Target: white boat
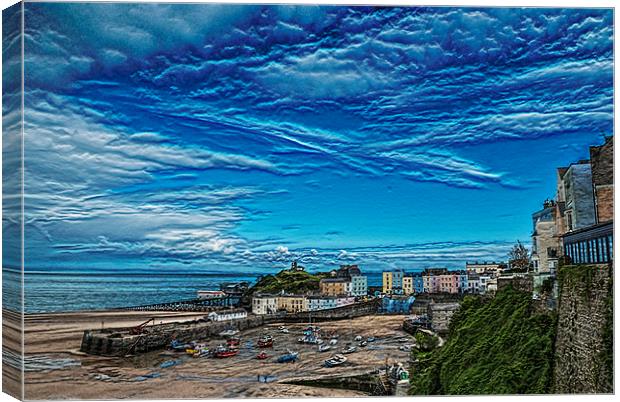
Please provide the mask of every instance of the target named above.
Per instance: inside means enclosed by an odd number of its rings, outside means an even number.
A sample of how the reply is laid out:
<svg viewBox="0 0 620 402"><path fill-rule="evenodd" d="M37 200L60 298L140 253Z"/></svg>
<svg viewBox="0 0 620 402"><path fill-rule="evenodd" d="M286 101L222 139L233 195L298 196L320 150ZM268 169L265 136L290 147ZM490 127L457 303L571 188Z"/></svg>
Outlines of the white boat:
<svg viewBox="0 0 620 402"><path fill-rule="evenodd" d="M363 337L360 335L357 336L353 339L358 342L361 341L362 341Z"/></svg>
<svg viewBox="0 0 620 402"><path fill-rule="evenodd" d="M324 344L322 345L320 345L318 349L319 352L325 352L330 350L332 346Z"/></svg>
<svg viewBox="0 0 620 402"><path fill-rule="evenodd" d="M361 341L359 344L360 347L363 347L367 346L367 341Z"/></svg>
<svg viewBox="0 0 620 402"><path fill-rule="evenodd" d="M219 333L219 336L222 337L230 337L238 334L240 332L237 330L233 329L229 329Z"/></svg>
<svg viewBox="0 0 620 402"><path fill-rule="evenodd" d="M330 345L336 345L338 343L338 339L331 339L329 342Z"/></svg>
<svg viewBox="0 0 620 402"><path fill-rule="evenodd" d="M346 348L341 352L344 354L348 354L353 353L357 351L357 348L354 346L350 346Z"/></svg>
<svg viewBox="0 0 620 402"><path fill-rule="evenodd" d="M346 357L340 354L338 354L333 357L324 361L324 366L327 367L334 367L340 365L341 365L347 361Z"/></svg>

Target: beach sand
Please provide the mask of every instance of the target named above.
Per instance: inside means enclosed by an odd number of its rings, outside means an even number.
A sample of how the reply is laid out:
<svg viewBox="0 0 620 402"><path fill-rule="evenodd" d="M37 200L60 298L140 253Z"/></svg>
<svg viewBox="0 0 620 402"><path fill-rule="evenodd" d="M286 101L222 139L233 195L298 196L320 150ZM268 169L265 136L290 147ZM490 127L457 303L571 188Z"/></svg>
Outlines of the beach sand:
<svg viewBox="0 0 620 402"><path fill-rule="evenodd" d="M407 363L408 353L398 350L403 342L398 339L408 335L400 329L404 316L372 316L317 324L325 331L336 331L340 336L339 346L333 351L319 353L316 346L300 345L297 341L307 324L287 324L290 334L281 334L277 328L282 324L273 324L240 333L242 340L239 355L228 359L193 358L183 353L159 351L127 358L115 358L86 355L79 351L83 330L97 328L118 328L136 325L152 317L158 322L184 321L202 317L204 314L168 312L145 312L111 311L56 314L39 314L26 316L26 399L133 399L266 397L365 396L363 392L293 385L284 382L292 379L349 375L366 372L381 367L386 361ZM358 335L378 337L377 341L348 356L346 366L329 369L321 366L323 361L341 350L345 342ZM261 334L272 334L276 342L273 349L265 349L271 358L260 362L255 358L258 351L254 344ZM290 350L300 352L300 359L294 363L277 363L274 359ZM204 340L211 347L217 346L222 340ZM161 368L162 363L176 362L174 366ZM258 381L259 376L269 379L267 383Z"/></svg>

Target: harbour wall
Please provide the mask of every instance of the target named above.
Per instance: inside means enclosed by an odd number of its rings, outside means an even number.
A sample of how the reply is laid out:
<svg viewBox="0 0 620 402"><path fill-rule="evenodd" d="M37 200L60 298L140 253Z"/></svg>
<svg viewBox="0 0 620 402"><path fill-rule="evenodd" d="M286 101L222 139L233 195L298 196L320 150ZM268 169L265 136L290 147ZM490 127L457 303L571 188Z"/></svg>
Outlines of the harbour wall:
<svg viewBox="0 0 620 402"><path fill-rule="evenodd" d="M84 331L81 344L81 351L88 354L108 356L124 356L132 354L139 354L167 348L174 338L182 343L198 340L204 340L221 337L218 335L224 331L233 328L241 331L262 326L271 323L316 322L349 319L367 315L376 314L379 310L379 301L374 300L369 302L359 303L337 308L292 314L274 315L252 315L247 318L223 322L210 322L199 320L180 323L169 323L149 326L145 328L143 333L135 335L131 333L132 328L93 330Z"/></svg>

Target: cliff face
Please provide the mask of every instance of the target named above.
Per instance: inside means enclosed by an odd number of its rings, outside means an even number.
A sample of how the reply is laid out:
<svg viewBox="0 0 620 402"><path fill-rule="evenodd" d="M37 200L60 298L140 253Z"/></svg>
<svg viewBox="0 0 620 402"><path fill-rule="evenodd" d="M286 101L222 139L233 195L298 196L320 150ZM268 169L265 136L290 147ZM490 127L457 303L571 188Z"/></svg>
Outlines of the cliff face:
<svg viewBox="0 0 620 402"><path fill-rule="evenodd" d="M613 393L613 301L612 268L606 265L586 266L563 266L560 271L560 299L558 305L558 320L555 346L554 393Z"/></svg>

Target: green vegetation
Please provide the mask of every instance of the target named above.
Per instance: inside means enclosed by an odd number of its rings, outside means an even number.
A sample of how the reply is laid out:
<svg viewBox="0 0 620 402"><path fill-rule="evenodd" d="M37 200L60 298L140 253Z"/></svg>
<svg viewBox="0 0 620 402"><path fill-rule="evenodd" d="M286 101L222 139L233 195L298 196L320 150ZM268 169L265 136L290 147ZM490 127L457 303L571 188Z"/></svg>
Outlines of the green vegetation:
<svg viewBox="0 0 620 402"><path fill-rule="evenodd" d="M312 291L319 291L319 280L330 275L327 273L321 273L313 274L303 271L296 271L284 270L274 275L268 275L261 278L253 287L248 290L250 294L257 292L262 293L281 293L281 292L297 294Z"/></svg>
<svg viewBox="0 0 620 402"><path fill-rule="evenodd" d="M553 343L555 332L555 317L550 314L541 314L533 310L531 294L515 290L510 286L506 286L492 299L486 299L470 296L465 297L459 311L455 314L451 323L449 336L443 347L430 351L418 350L413 352L414 358L410 394L437 395L504 394L549 393L552 385Z"/></svg>

